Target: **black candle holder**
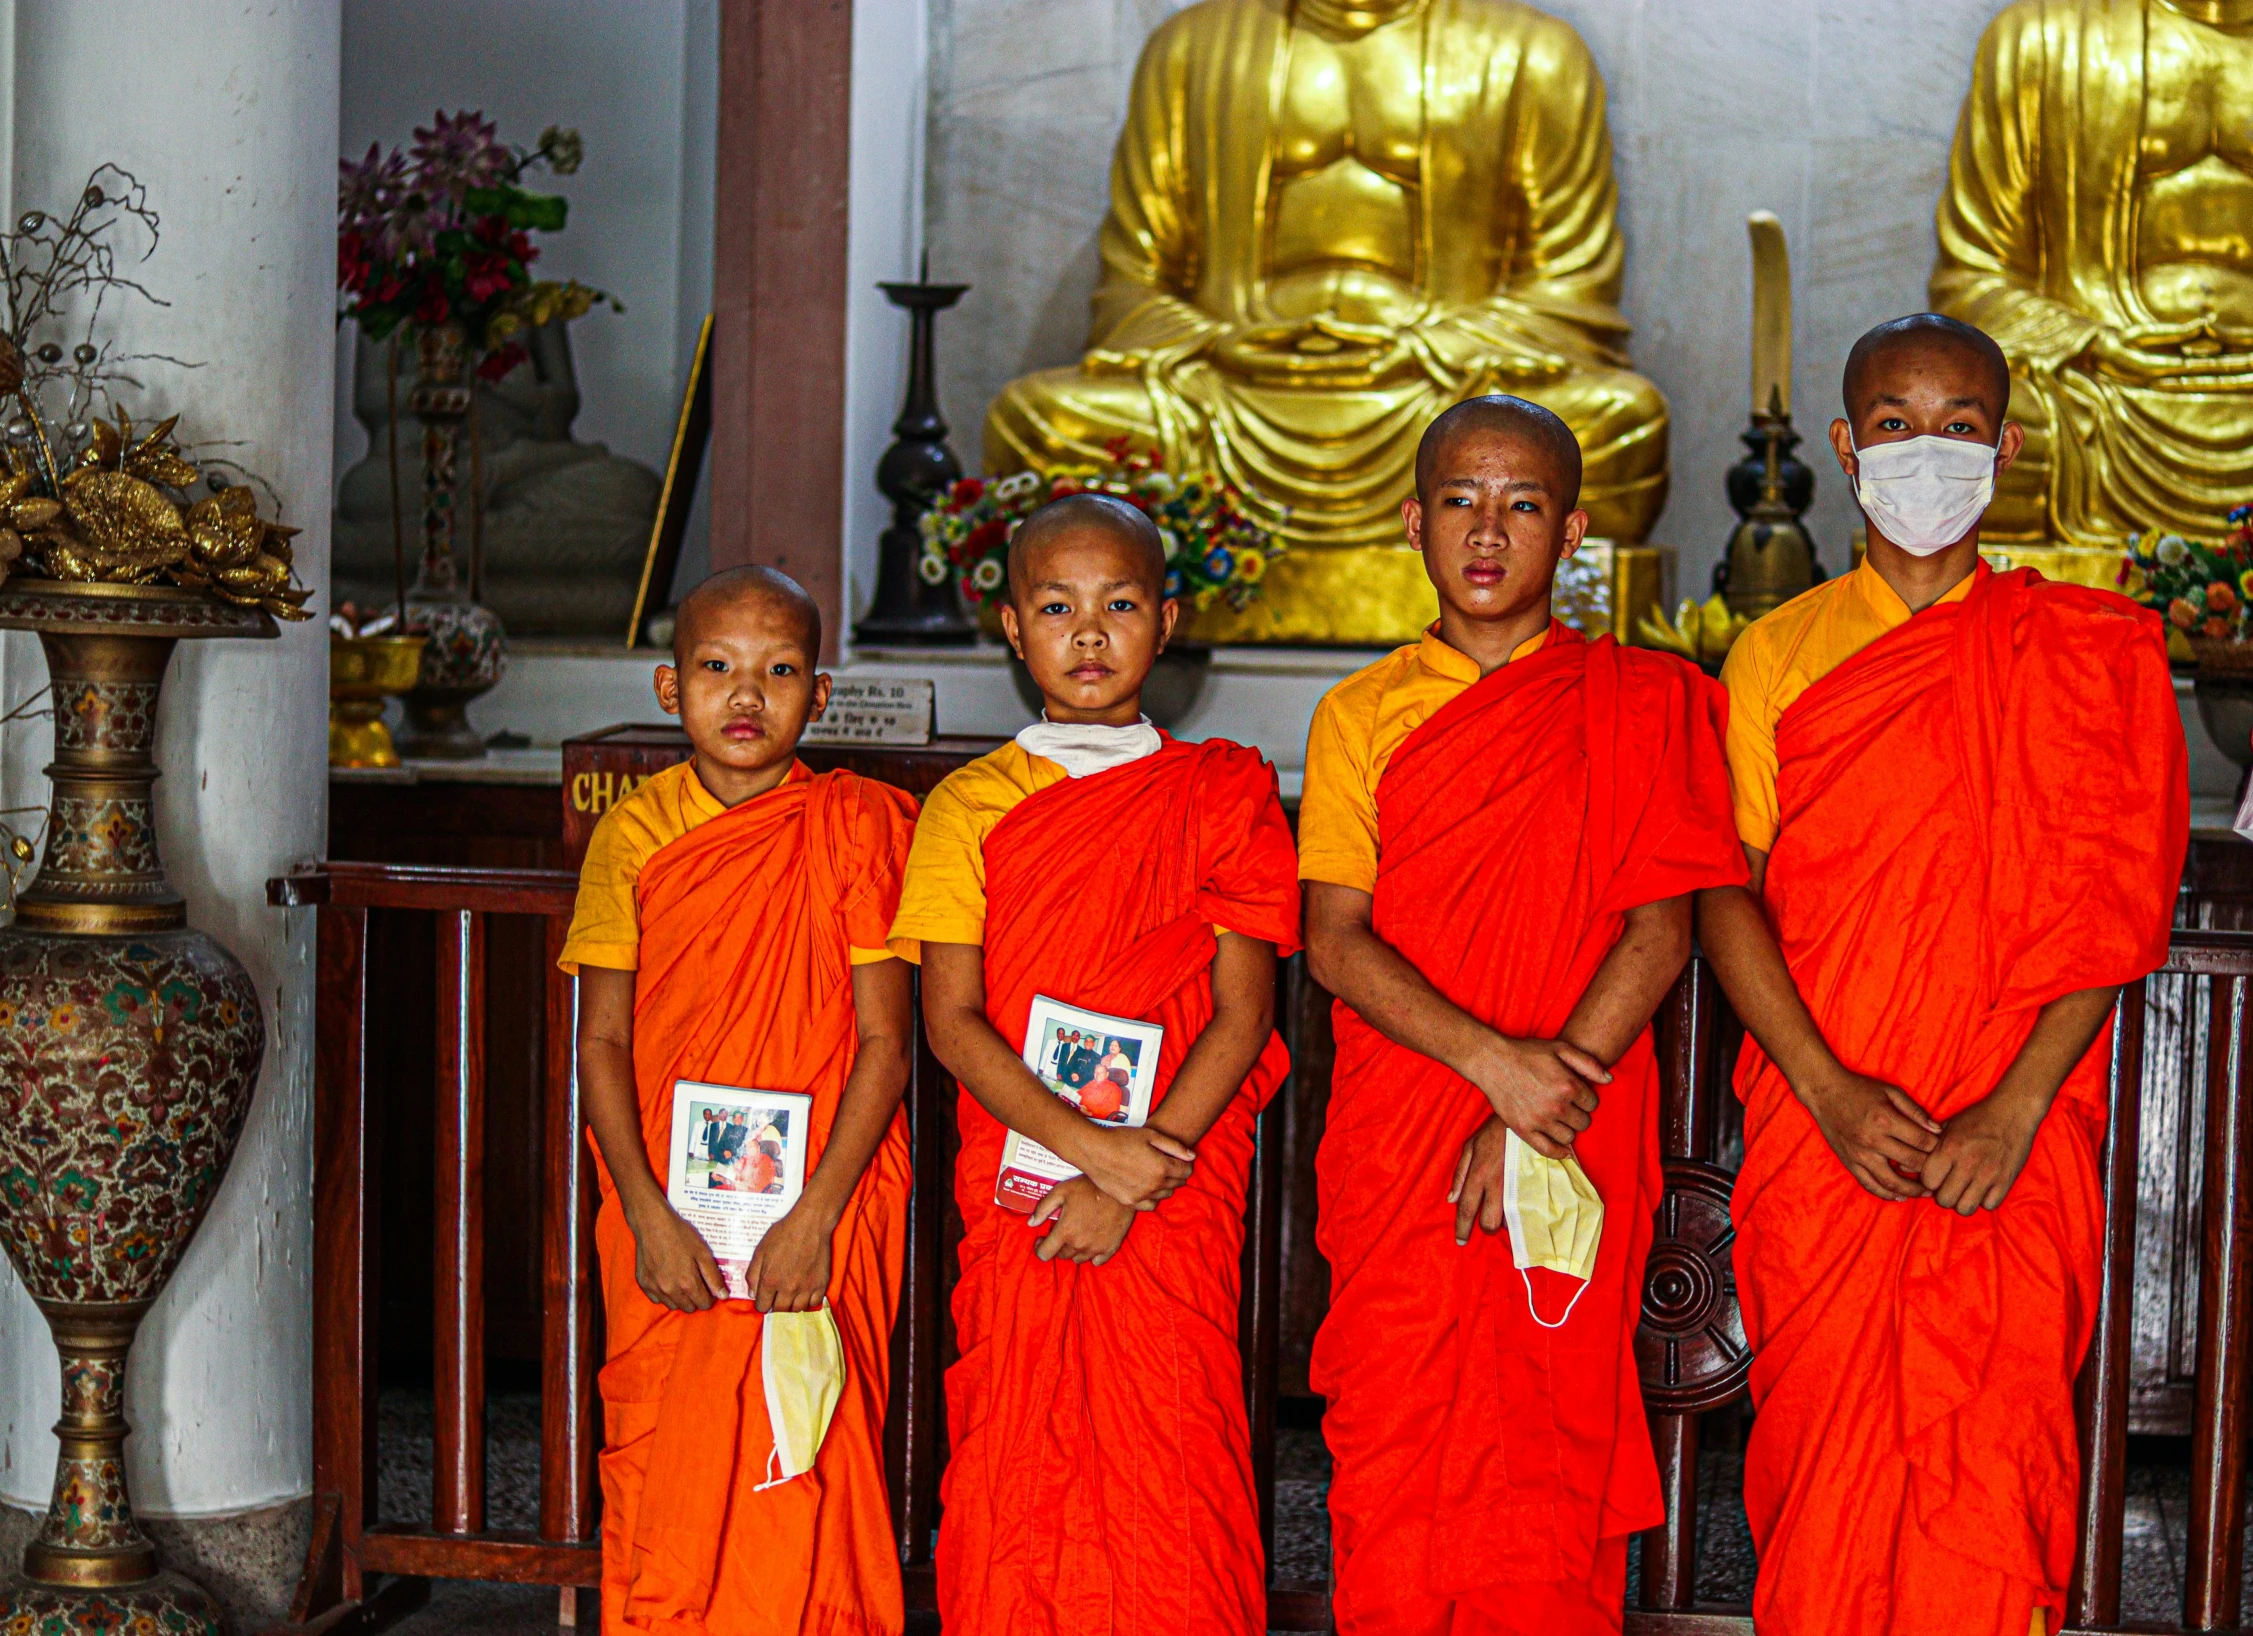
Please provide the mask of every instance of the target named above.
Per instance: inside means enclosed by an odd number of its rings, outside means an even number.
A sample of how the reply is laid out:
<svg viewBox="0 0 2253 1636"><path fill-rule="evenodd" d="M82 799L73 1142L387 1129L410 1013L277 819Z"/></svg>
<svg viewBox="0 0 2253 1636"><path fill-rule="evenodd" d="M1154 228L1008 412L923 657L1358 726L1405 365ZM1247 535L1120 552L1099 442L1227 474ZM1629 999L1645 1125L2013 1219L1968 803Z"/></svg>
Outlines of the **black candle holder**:
<svg viewBox="0 0 2253 1636"><path fill-rule="evenodd" d="M928 257L915 283L880 283L881 291L911 315L910 369L903 408L893 427L895 438L876 466L875 483L892 504L893 520L880 536L876 582L869 614L855 626L855 640L870 645L958 645L974 642L977 630L964 616L951 574L934 585L918 572L923 549L920 520L962 475L960 463L946 440L948 428L938 409L934 363L935 314L954 305L970 286L928 282Z"/></svg>

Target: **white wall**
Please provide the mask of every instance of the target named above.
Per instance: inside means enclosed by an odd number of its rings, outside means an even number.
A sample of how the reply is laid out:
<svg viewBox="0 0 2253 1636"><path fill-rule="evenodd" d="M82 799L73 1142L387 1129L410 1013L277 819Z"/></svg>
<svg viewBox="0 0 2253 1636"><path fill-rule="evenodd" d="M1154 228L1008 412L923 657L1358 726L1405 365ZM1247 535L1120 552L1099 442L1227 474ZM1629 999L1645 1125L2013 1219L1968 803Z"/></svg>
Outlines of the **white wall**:
<svg viewBox="0 0 2253 1636"><path fill-rule="evenodd" d="M877 283L915 279L923 242L925 100L929 30L925 0L855 0L853 37L852 138L848 258L844 535L847 621L865 610L873 594L878 536L889 521L889 507L874 483L874 468L891 440L906 382L908 315L885 299Z"/></svg>
<svg viewBox="0 0 2253 1636"><path fill-rule="evenodd" d="M1608 84L1627 250L1626 306L1635 364L1665 391L1673 410L1673 494L1656 536L1681 548L1684 589L1701 591L1735 521L1721 490L1748 412L1750 270L1743 221L1753 208L1774 209L1791 237L1798 327L1793 410L1802 433L1817 434L1835 411L1838 373L1851 340L1874 322L1923 307L1934 246L1933 213L1975 40L2001 0L1905 0L1875 8L1834 0L1541 0L1583 33ZM1135 58L1150 29L1187 0L931 0L930 233L935 274L979 286L941 327L942 394L959 453L975 468L985 405L1011 375L1077 359L1083 345L1110 159ZM1810 523L1827 565L1842 568L1853 514L1842 480L1824 454Z"/></svg>
<svg viewBox="0 0 2253 1636"><path fill-rule="evenodd" d="M138 272L169 307L126 302L112 309L112 331L125 348L204 363L193 372L151 364L136 415L181 411L187 438L240 440L232 455L279 491L305 580L325 589L328 559L334 174L329 158L337 125L338 0L179 0L154 39L147 8L127 0L19 0L14 8L13 207L70 200L97 163L112 159L138 174L163 221L163 245ZM194 925L222 941L247 967L268 1011L265 1067L240 1148L203 1229L142 1329L128 1379L129 1463L138 1504L150 1514L237 1513L310 1490L310 1114L313 918L266 907L264 881L321 855L326 825L326 639L318 622L287 626L278 642L183 642L171 666L159 719L157 818L166 861ZM48 1333L11 1273L0 1270L0 1496L43 1508L52 1476L58 1381ZM37 734L9 736L9 786L36 780ZM5 692L15 698L40 685L38 653L15 644Z"/></svg>
<svg viewBox="0 0 2253 1636"><path fill-rule="evenodd" d="M585 140L586 158L578 174L557 179L537 172L529 185L570 199L570 225L541 238L540 276L576 278L615 294L627 307L622 316L601 308L573 327L573 347L583 402L574 435L663 471L686 371L679 337L709 299L712 102L717 57L691 65L690 47L709 55L717 45L715 0L345 0L340 152L357 158L373 142L404 147L437 110L481 109L508 142L529 147L550 123L578 128ZM337 417L338 472L363 456L367 441L340 394ZM704 99L694 123L685 118L697 93ZM349 328L338 356L350 367Z"/></svg>

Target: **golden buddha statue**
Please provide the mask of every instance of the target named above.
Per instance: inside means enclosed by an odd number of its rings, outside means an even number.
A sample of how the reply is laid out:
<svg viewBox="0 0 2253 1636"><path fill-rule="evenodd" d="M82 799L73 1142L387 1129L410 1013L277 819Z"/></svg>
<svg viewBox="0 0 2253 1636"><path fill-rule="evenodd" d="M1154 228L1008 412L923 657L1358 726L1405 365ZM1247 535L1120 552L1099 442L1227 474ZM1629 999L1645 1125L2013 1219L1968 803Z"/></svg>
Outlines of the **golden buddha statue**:
<svg viewBox="0 0 2253 1636"><path fill-rule="evenodd" d="M1955 138L1930 295L1935 308L1981 326L2001 343L2014 369L2010 414L2027 429L2026 449L1999 481L1982 542L2052 576L2111 586L2125 535L2151 529L2217 539L2232 505L2253 501L2253 123L2253 0L2017 0L1987 27Z"/></svg>
<svg viewBox="0 0 2253 1636"><path fill-rule="evenodd" d="M1116 439L1160 451L1171 470L1221 472L1292 545L1243 614L1217 605L1198 619L1196 634L1217 641L1386 642L1411 638L1437 611L1418 557L1405 548L1399 515L1420 433L1433 416L1466 396L1503 390L1545 403L1572 426L1584 447L1591 534L1640 542L1665 503L1668 414L1658 390L1627 368L1627 328L1616 307L1623 261L1602 80L1572 28L1513 0L1203 0L1162 23L1144 47L1114 159L1089 347L1081 363L1010 382L987 415L984 450L988 474L1107 462Z"/></svg>

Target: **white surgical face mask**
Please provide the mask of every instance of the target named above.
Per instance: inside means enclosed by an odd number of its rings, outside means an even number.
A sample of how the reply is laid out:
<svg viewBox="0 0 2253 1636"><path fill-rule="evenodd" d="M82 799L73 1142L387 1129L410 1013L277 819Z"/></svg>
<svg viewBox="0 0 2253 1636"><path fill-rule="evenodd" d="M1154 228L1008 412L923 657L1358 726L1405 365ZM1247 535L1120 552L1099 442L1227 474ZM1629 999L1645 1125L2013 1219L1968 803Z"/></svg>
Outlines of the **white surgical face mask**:
<svg viewBox="0 0 2253 1636"><path fill-rule="evenodd" d="M1515 1264L1522 1272L1534 1321L1546 1328L1561 1328L1591 1280L1605 1218L1602 1200L1574 1157L1554 1161L1536 1152L1511 1130L1506 1137L1503 1206ZM1533 1309L1533 1289L1525 1268L1541 1266L1581 1282L1564 1311L1552 1324Z"/></svg>
<svg viewBox="0 0 2253 1636"><path fill-rule="evenodd" d="M1030 752L1062 765L1070 778L1078 779L1155 754L1162 747L1163 739L1145 715L1129 726L1109 726L1097 724L1060 724L1049 721L1044 711L1040 721L1021 730L1015 737L1018 744Z"/></svg>
<svg viewBox="0 0 2253 1636"><path fill-rule="evenodd" d="M1991 500L1995 477L1996 447L1935 435L1856 448L1859 472L1855 480L1856 496L1872 528L1913 556L1930 556L1960 541L1974 527Z"/></svg>
<svg viewBox="0 0 2253 1636"><path fill-rule="evenodd" d="M762 1491L811 1471L843 1389L846 1364L836 1323L826 1306L811 1312L772 1312L763 1317L762 1368L764 1390L774 1445Z"/></svg>

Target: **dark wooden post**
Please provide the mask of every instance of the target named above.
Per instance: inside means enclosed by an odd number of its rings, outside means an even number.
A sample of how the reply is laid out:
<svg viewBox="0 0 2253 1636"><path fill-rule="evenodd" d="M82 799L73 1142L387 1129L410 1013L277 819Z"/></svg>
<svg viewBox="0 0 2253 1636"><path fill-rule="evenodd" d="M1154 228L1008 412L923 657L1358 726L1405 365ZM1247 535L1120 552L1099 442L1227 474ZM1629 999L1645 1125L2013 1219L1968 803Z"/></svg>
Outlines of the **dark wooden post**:
<svg viewBox="0 0 2253 1636"><path fill-rule="evenodd" d="M540 1532L545 1539L579 1544L595 1538L597 1436L594 1383L599 1361L594 1344L599 1289L593 1242L596 1191L577 1079L577 981L556 968L570 924L561 917L546 918L546 1008L544 1138L547 1182L543 1242L545 1312L542 1352L542 1445L540 1487Z"/></svg>
<svg viewBox="0 0 2253 1636"><path fill-rule="evenodd" d="M954 1128L950 1106L955 1084L932 1052L920 1023L920 969L915 973L917 1029L906 1100L913 1155L913 1177L901 1304L892 1342L893 1387L886 1427L887 1463L900 1560L906 1567L928 1567L937 1515L938 1479L944 1451L940 1337L945 1318L942 1274L943 1234L951 1173L948 1133Z"/></svg>
<svg viewBox="0 0 2253 1636"><path fill-rule="evenodd" d="M434 1291L435 1441L433 1468L433 1527L440 1534L476 1534L485 1528L485 1357L484 1334L485 917L477 911L457 910L441 915L439 943L439 1043Z"/></svg>
<svg viewBox="0 0 2253 1636"><path fill-rule="evenodd" d="M2247 1141L2253 1130L2247 1103L2253 1080L2246 1040L2248 977L2234 975L2213 977L2202 1199L2203 1242L2200 1269L2190 1525L2187 1540L2184 1625L2192 1630L2224 1630L2238 1625L2244 1521L2249 1296L2253 1296L2253 1222L2250 1218Z"/></svg>
<svg viewBox="0 0 2253 1636"><path fill-rule="evenodd" d="M2100 1162L2105 1202L2102 1284L2094 1336L2078 1385L2078 1416L2083 1460L2079 1554L2068 1597L2067 1623L2073 1626L2107 1627L2119 1620L2127 1428L2145 991L2140 983L2125 988L2113 1021L2108 1062L2108 1123Z"/></svg>
<svg viewBox="0 0 2253 1636"><path fill-rule="evenodd" d="M335 1546L316 1553L325 1563L300 1589L294 1617L309 1618L343 1601L358 1603L366 1593L358 1553L359 1538L377 1518L376 1376L371 1325L377 1301L377 1191L368 1135L365 1057L368 993L366 958L368 910L325 907L318 909L314 1131L315 1177L313 1359L313 1484L316 1497L334 1497Z"/></svg>

